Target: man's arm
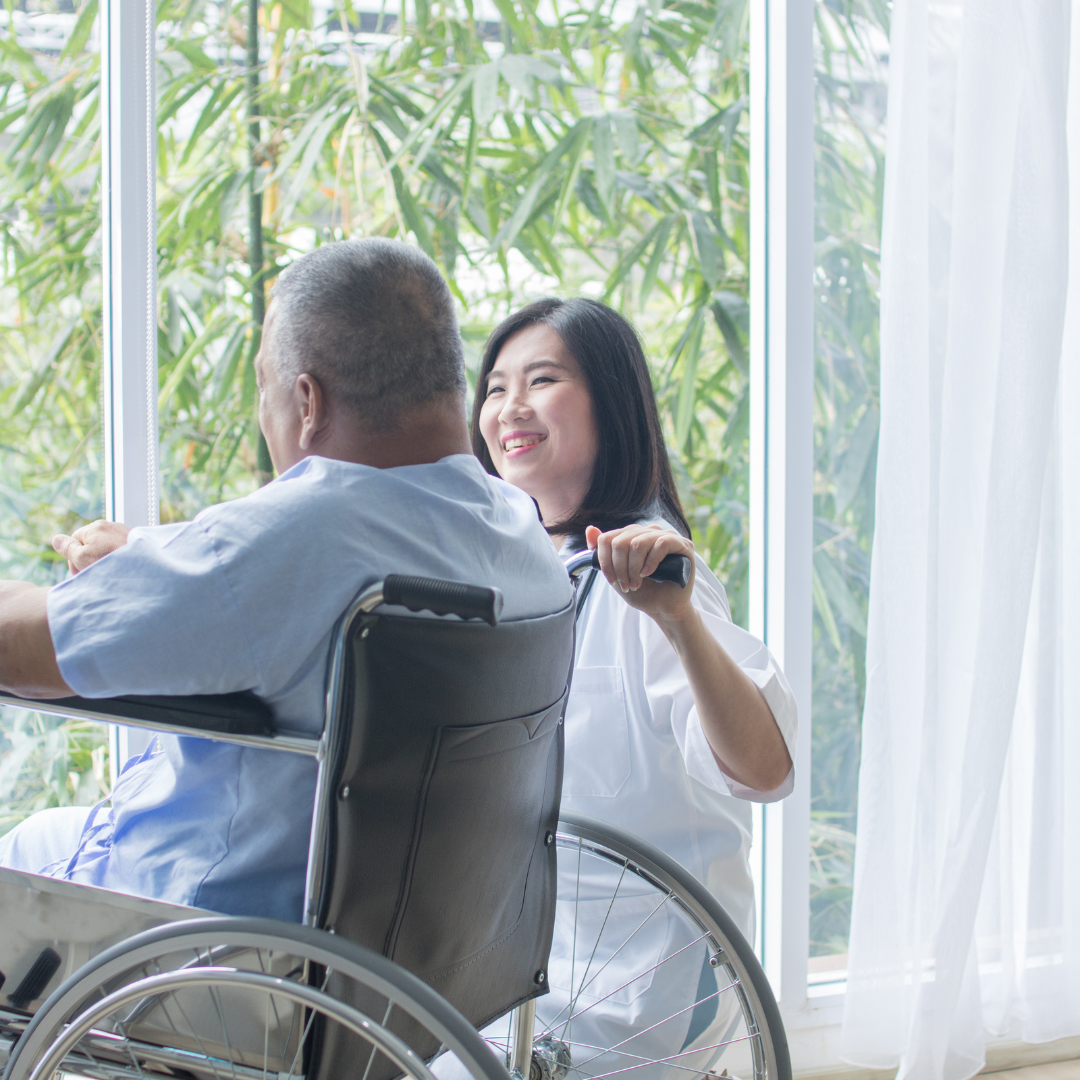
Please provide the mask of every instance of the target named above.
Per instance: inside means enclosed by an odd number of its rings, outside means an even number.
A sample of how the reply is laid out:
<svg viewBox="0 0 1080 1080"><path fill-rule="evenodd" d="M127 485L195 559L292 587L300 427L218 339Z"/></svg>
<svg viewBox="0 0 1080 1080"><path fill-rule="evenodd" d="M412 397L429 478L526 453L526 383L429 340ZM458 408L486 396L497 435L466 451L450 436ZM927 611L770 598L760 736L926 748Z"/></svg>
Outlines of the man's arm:
<svg viewBox="0 0 1080 1080"><path fill-rule="evenodd" d="M0 688L23 697L41 699L71 696L75 693L65 682L59 670L47 618L47 605L48 588L17 581L0 581Z"/></svg>

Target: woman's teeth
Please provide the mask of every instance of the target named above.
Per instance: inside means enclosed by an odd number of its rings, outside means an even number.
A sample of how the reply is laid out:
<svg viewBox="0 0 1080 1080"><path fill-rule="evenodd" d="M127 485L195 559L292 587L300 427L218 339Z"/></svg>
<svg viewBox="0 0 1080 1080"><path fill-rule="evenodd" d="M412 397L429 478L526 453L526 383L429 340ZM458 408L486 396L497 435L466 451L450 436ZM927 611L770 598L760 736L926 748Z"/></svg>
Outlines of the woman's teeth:
<svg viewBox="0 0 1080 1080"><path fill-rule="evenodd" d="M509 439L504 444L504 450L508 451L519 448L538 444L542 439L538 436L528 436Z"/></svg>

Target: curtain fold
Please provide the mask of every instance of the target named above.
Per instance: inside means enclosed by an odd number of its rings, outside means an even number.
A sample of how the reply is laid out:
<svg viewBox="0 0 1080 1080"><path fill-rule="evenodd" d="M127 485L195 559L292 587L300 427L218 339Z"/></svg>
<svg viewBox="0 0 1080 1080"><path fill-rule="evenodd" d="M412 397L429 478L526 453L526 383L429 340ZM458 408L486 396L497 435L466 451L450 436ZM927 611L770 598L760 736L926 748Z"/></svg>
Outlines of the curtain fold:
<svg viewBox="0 0 1080 1080"><path fill-rule="evenodd" d="M842 1048L845 1060L874 1067L898 1067L900 1080L963 1080L982 1068L987 1032L1039 1041L1080 1033L1080 734L1080 633L1080 392L1080 288L1069 285L1069 263L1080 268L1080 231L1069 212L1070 171L1080 179L1077 94L1080 54L1070 0L895 0L892 28L882 263L881 416L854 896Z"/></svg>

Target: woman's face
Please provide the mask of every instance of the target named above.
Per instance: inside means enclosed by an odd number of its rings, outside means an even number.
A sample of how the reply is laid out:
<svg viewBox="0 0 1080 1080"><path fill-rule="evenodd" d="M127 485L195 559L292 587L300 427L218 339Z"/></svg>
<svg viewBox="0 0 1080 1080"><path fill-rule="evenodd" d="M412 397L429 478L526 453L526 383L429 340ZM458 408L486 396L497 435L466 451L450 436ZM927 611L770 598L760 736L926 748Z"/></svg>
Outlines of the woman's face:
<svg viewBox="0 0 1080 1080"><path fill-rule="evenodd" d="M487 379L479 426L498 474L536 499L546 524L564 518L580 504L590 484L598 452L598 436L592 401L581 369L556 332L543 324L535 324L514 334L503 346Z"/></svg>

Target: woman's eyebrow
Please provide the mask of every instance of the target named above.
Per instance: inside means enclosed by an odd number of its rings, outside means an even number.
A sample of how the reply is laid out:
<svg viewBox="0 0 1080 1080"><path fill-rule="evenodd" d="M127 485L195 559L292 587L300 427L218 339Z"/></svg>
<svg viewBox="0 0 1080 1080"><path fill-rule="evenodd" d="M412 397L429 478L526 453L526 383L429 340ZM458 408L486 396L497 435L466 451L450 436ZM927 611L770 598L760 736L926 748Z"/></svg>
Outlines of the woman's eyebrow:
<svg viewBox="0 0 1080 1080"><path fill-rule="evenodd" d="M522 369L523 373L528 373L536 369L543 367L554 367L564 371L568 369L563 365L553 360L545 359L531 362ZM506 378L505 373L497 369L493 369L485 376L489 380L493 378Z"/></svg>
<svg viewBox="0 0 1080 1080"><path fill-rule="evenodd" d="M541 367L555 367L561 370L567 370L565 366L554 360L548 359L542 359L527 364L522 370L527 373Z"/></svg>

